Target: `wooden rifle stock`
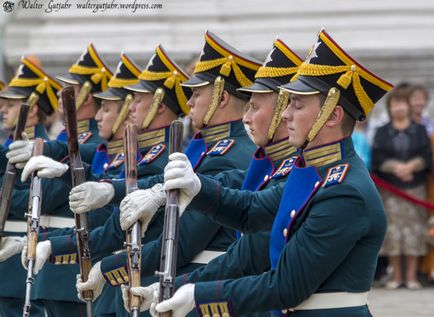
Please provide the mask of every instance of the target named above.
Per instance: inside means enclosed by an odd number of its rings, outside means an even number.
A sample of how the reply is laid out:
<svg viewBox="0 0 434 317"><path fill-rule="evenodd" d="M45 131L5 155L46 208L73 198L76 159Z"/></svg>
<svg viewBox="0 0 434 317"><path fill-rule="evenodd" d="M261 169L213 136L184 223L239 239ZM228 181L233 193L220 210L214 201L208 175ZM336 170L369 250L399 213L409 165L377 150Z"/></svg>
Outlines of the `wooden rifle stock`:
<svg viewBox="0 0 434 317"><path fill-rule="evenodd" d="M127 230L126 239L126 248L128 259L129 287L140 287L141 263L141 225L139 220L134 225ZM137 127L129 123L125 129L124 140L125 170L126 186L126 194L132 193L138 189L137 180ZM140 313L140 296L132 296L130 293L130 306L131 316L138 317Z"/></svg>
<svg viewBox="0 0 434 317"><path fill-rule="evenodd" d="M64 110L66 129L68 137L68 143L69 161L72 179L72 188L85 182L85 173L79 150L75 98L73 87L67 87L62 90L62 101ZM87 213L80 214L75 214L75 223L76 225L75 232L77 239L77 244L81 278L83 282L87 281L92 266L91 257L90 238ZM82 292L82 298L86 301L87 311L87 317L93 317L92 308L93 292L90 290Z"/></svg>
<svg viewBox="0 0 434 317"><path fill-rule="evenodd" d="M16 175L16 169L14 165L8 162L6 168L3 180L0 196L0 240L3 235L4 230L6 221L8 216L14 183ZM22 132L24 131L30 106L24 102L20 108L19 117L15 129L13 137L14 141L22 139Z"/></svg>
<svg viewBox="0 0 434 317"><path fill-rule="evenodd" d="M31 177L31 184L29 196L29 206L27 215L27 252L26 256L27 268L26 291L24 308L23 309L23 317L27 317L30 316L31 302L30 300L31 296L31 290L34 278L33 273L33 268L36 257L36 248L38 241L38 235L39 231L42 196L41 180L34 171ZM38 156L43 154L43 149L44 143L43 139L39 138L35 140L35 143L33 149L33 156Z"/></svg>
<svg viewBox="0 0 434 317"><path fill-rule="evenodd" d="M160 288L159 291L159 302L166 300L172 297L174 293L174 282L176 275L177 250L179 219L179 190L171 190L166 193L166 203L164 219L162 248L160 262L160 272L155 272L159 277ZM169 154L176 152L181 152L182 148L183 134L183 123L179 120L174 120L170 126L169 147ZM162 313L158 313L160 317L172 317L172 311Z"/></svg>

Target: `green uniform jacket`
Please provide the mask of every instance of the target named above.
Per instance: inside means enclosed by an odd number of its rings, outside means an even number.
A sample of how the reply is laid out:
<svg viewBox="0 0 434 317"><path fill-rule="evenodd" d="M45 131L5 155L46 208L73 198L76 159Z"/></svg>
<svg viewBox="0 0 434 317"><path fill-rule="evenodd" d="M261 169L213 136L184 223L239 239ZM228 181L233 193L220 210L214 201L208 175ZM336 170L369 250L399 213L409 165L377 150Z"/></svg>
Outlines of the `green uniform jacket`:
<svg viewBox="0 0 434 317"><path fill-rule="evenodd" d="M25 290L26 272L21 264L21 254L18 254L5 261L0 263L0 275L2 279L0 291L0 297L21 298L25 298ZM32 128L27 128L26 131L30 139L38 138L42 138L45 140L49 140L43 125L38 125ZM21 183L20 179L20 173L17 173L16 179L13 192L17 190L29 188L29 180L25 183ZM24 212L21 212L22 217L18 217L11 208L10 212L8 216L8 221L22 221L24 224ZM7 231L4 235L17 236L23 236L26 234L24 231L20 232L15 231L13 232ZM28 205L24 205L24 211L27 211ZM5 148L13 141L10 140L7 145ZM4 180L2 176L1 181ZM12 200L11 205L14 204ZM5 162L7 163L7 158ZM27 200L28 202L28 195Z"/></svg>
<svg viewBox="0 0 434 317"><path fill-rule="evenodd" d="M283 189L273 188L255 193L241 193L221 187L217 182L203 178L202 188L208 188L201 191L192 204L194 208L207 207L206 212L215 219L241 229L246 232L252 232L269 228L270 224L267 219L277 218L273 225L270 248L270 261L273 268L268 272L261 275L246 277L236 280L231 280L197 283L195 289L195 298L199 315L207 315L217 303L220 315L227 312L231 315L238 315L256 311L279 310L297 306L314 293L329 292L364 292L370 289L374 274L378 253L384 238L386 227L386 219L383 206L379 195L371 180L364 164L354 151L351 138L342 141L306 151L301 159L297 161L289 176L280 206L268 205L269 197ZM366 306L348 308L296 311L292 316L371 316ZM304 159L307 167L302 167Z"/></svg>
<svg viewBox="0 0 434 317"><path fill-rule="evenodd" d="M123 153L123 142L120 140L110 142L106 146L80 146L80 152L94 150L93 159L94 165L89 165L85 164L86 178L89 181L97 181L103 178L114 178L124 177ZM156 173L160 173L167 162L167 153L166 149L169 132L169 127L159 129L140 134L138 135L138 144L140 156L138 158L138 176L151 175ZM50 272L50 281L57 281L62 280L62 293L55 287L47 287L47 277L41 280L41 286L44 291L44 298L80 302L76 296L75 281L75 277L79 270L78 265L46 265L39 275L46 270ZM53 250L51 259L52 263L63 264L69 264L77 261L77 257L69 257L65 254L60 253L56 253L58 243L64 244L73 249L73 254L76 254L76 239L71 228L67 228L54 231L41 238L51 240ZM93 228L101 227L117 210L112 206L107 206L91 212L89 216ZM58 151L52 148L48 148L51 153L57 153L56 159L67 153L59 151L67 151L66 145L57 143L57 146L62 150ZM102 305L96 302L94 310L96 314L102 313L101 310L115 311L110 309L110 303ZM52 275L54 271L58 275L66 270L71 271L69 275L57 276L57 279L53 279ZM93 252L95 246L94 241L101 241L91 236L91 249ZM95 166L102 167L102 174L93 174L92 171L99 171ZM67 183L67 177L62 180ZM98 259L98 254L92 253Z"/></svg>

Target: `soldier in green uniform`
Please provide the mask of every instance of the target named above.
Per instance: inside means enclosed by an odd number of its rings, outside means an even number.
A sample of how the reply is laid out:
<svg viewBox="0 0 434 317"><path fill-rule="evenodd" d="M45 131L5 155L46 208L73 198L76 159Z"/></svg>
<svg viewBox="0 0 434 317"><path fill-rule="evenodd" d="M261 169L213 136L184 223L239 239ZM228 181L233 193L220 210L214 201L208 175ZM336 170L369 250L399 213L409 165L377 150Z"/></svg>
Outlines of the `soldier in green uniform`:
<svg viewBox="0 0 434 317"><path fill-rule="evenodd" d="M7 89L0 94L0 98L6 100L1 110L3 115L3 124L6 129L10 130L14 129L18 116L21 103L27 101L32 105L28 115L24 138L28 139L41 138L48 140L44 125L45 118L55 112L58 106L56 92L62 87L59 83L26 58L23 58L14 78L10 82ZM21 258L17 255L10 258L10 256L18 252L9 252L11 246L22 246L27 229L24 213L28 206L27 203L24 208L18 211L11 207L5 229L6 234L14 237L3 237L0 246L1 253L0 260L0 273L2 277L2 287L0 291L0 316L22 316L24 302L26 273L19 264ZM32 316L44 316L44 312L40 303L32 302ZM16 182L13 190L28 189L29 183ZM11 136L2 147L6 151L12 140ZM1 162L6 166L7 160L5 155ZM18 196L13 195L13 199Z"/></svg>
<svg viewBox="0 0 434 317"><path fill-rule="evenodd" d="M140 71L129 59L125 54L121 54L121 60L118 66L116 74L110 80L108 84L109 89L94 96L104 101L96 114L95 119L101 131L101 135L109 144L95 144L91 143L81 144L81 151L92 149L96 152L91 166L87 166L87 175L92 175L91 171L95 170L105 177L114 177L121 173L122 139L125 120L128 114L128 109L133 97L124 89L122 85L137 83ZM67 281L74 281L78 272L78 266L64 266L58 267L48 266L38 274L32 293L33 297L42 300L49 316L68 315L75 316L85 311L85 305L76 298L75 288ZM72 231L72 229L64 229L52 230L57 227L71 228L75 224L68 205L68 196L70 189L70 180L65 183L55 178L55 180L44 180L43 185L44 198L42 207L44 215L41 216L41 226L48 226L49 231L43 229L38 240L45 240L49 236ZM62 142L53 142L44 144L47 149L60 157L67 155L67 145ZM92 213L90 220L91 225L101 224L112 212L111 208ZM65 281L61 291L57 289L61 281ZM60 164L53 160L52 164ZM62 166L61 170L67 170ZM26 209L21 206L21 210Z"/></svg>
<svg viewBox="0 0 434 317"><path fill-rule="evenodd" d="M216 181L195 174L181 153L174 154L165 170L165 189L181 188L181 204L189 203L194 196L192 208L208 207L201 210L216 220L248 232L260 231L272 225L270 244L270 256L271 270L263 274L239 279L187 284L181 287L170 300L159 304L155 307L156 313L172 310L175 317L184 316L196 306L199 316L224 316L245 314L249 312L273 310L275 315L312 316L371 316L367 304L367 295L373 279L377 257L384 238L386 227L386 219L380 197L362 161L355 153L350 137L356 120L364 120L375 104L393 86L367 70L341 49L325 31L321 30L316 43L297 73L297 79L282 88L291 92L291 100L283 116L287 124L290 144L301 149L301 154L296 160L286 182L279 207L267 205L267 198L276 188L255 193L239 192L221 187Z"/></svg>
<svg viewBox="0 0 434 317"><path fill-rule="evenodd" d="M89 143L100 144L106 141L99 137L99 133L95 116L99 108L99 101L94 98L93 94L105 91L108 87L108 83L112 75L110 70L99 55L92 43L90 43L82 54L74 64L69 69L67 75L56 77L66 84L74 86L76 97L77 121L77 129L80 136L80 144ZM55 139L67 143L67 136L65 128ZM90 163L84 156L83 160Z"/></svg>
<svg viewBox="0 0 434 317"><path fill-rule="evenodd" d="M243 118L246 128L252 139L259 147L255 152L246 171L236 170L224 171L214 177L227 187L240 176L244 179L241 189L253 191L263 190L284 181L290 170L292 161L291 156L296 150L287 143L288 132L281 116L287 105L289 93L283 93L279 96L278 86L287 83L296 72L302 61L299 57L290 50L281 40L277 39L262 66L255 75L255 81L253 85L238 90L251 93L250 100ZM250 275L254 272L259 274L269 268L269 260L264 255L269 243L269 232L248 235L244 235L230 246L226 252L199 269L201 277L206 275L206 279L213 279L211 275L231 277L242 275ZM143 255L153 260L145 259L142 263L145 271L150 272L159 268L152 265L158 265L159 250L152 248L152 252ZM189 235L187 239L181 240L178 246L178 253L184 255L198 237ZM201 251L192 262L204 264L212 258L213 252ZM178 284L189 282L199 274L194 271L179 278ZM140 309L149 308L150 301L144 301ZM124 300L128 298L125 287L123 293ZM130 210L134 219L136 210ZM251 254L252 248L256 250L255 254ZM188 230L184 226L179 230ZM107 261L111 259L105 258L103 262ZM129 307L127 302L124 307Z"/></svg>
<svg viewBox="0 0 434 317"><path fill-rule="evenodd" d="M138 177L144 177L163 172L163 168L167 162L167 153L170 123L180 115L189 112L186 102L190 94L189 90L179 85L189 78L181 69L167 54L162 47L158 46L155 54L144 71L140 75L140 82L123 90L129 93L135 93L134 101L130 106L129 119L134 121L139 127L138 144L140 155L138 159ZM82 197L77 204L71 203L71 209L79 213L89 211L97 207L93 205L98 198L100 191L104 195L106 183L87 182L79 186L75 187L70 196ZM75 237L67 236L53 236L49 237L53 245L53 253L50 260L55 264L71 264L76 258L76 242ZM113 296L114 289L109 287L95 303L94 313L98 316L115 316ZM119 212L115 210L112 217L107 220L105 228L122 234L116 238L122 242L114 248L121 249L125 239L122 231L117 229L119 221L116 222L112 219L119 219ZM93 254L98 258L101 246L113 239L100 239L101 230L97 229L92 231L91 237ZM114 98L114 94L119 95L119 89L110 88L105 94L97 94L101 98ZM114 161L123 168L123 153L122 157L118 156ZM65 252L56 252L57 249L61 249L65 244L69 246ZM74 287L76 279L68 281L70 287ZM150 233L148 239L159 237ZM123 171L116 177L123 177ZM106 177L115 177L110 175L105 174ZM94 176L88 179L96 180ZM127 84L124 78L122 83Z"/></svg>
<svg viewBox="0 0 434 317"><path fill-rule="evenodd" d="M189 102L193 124L202 130L193 139L186 150L196 169L206 174L213 175L225 169L246 169L248 165L247 157L251 156L255 147L248 137L241 120L247 96L235 90L245 85L251 85L255 74L260 65L253 59L240 53L225 43L212 33L208 32L205 36L206 41L203 53L197 69L194 77L182 85L189 87L194 86L192 96ZM186 256L184 261L187 265L194 257L207 246L215 250L223 250L234 240L234 232L223 227L197 213L192 213L183 220L193 230L198 230L202 239ZM94 266L92 275L96 277L91 279L79 289L83 290L87 288L98 290L104 283L98 264ZM154 177L140 180L139 187L149 188L162 180L162 174ZM110 280L112 285L118 285L126 281L123 266L118 268L122 273L119 278ZM125 188L122 182L113 180L114 189L124 188L122 194L115 194L115 200L125 196ZM149 230L161 232L161 223L153 223ZM106 252L112 251L113 245L110 249L106 246L115 239L104 241ZM125 313L120 295L119 298L120 305L118 312ZM114 267L114 273L109 272L107 276L117 276L117 271ZM242 178L238 178L237 189L241 186ZM105 237L113 237L113 232L109 232ZM148 74L149 78L155 78L156 74ZM165 199L163 193L163 199L157 204L161 205ZM149 245L159 243L159 239ZM53 254L56 247L53 243ZM214 90L215 97L211 98ZM119 215L116 220L119 224Z"/></svg>

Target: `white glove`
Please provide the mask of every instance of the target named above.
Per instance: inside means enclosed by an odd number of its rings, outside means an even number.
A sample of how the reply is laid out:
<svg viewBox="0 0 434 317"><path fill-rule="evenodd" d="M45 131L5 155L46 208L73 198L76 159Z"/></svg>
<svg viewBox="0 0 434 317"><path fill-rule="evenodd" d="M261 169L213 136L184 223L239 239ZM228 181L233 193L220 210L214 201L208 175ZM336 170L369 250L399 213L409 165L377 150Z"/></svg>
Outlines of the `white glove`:
<svg viewBox="0 0 434 317"><path fill-rule="evenodd" d="M15 167L19 169L23 169L27 162L32 156L33 148L33 142L29 141L28 135L24 131L22 134L22 140L18 140L11 143L9 147L9 152L5 155L11 163L15 164Z"/></svg>
<svg viewBox="0 0 434 317"><path fill-rule="evenodd" d="M144 190L137 190L129 194L121 201L120 208L120 223L122 230L126 231L129 228L139 219L141 223L142 234L145 232L152 218L159 208L160 207L165 204L166 198L166 193L163 189L163 184L155 184L152 188Z"/></svg>
<svg viewBox="0 0 434 317"><path fill-rule="evenodd" d="M45 263L50 256L52 252L51 246L51 242L49 240L45 240L45 241L40 242L37 244L36 251L36 257L33 269L33 274L37 275L38 273L43 267ZM27 244L24 245L21 255L21 261L23 266L27 271Z"/></svg>
<svg viewBox="0 0 434 317"><path fill-rule="evenodd" d="M97 262L91 269L89 273L88 280L83 284L80 273L76 277L76 283L77 295L80 300L84 301L82 297L82 292L89 290L93 291L93 301L101 295L105 282L103 275L101 271L101 262Z"/></svg>
<svg viewBox="0 0 434 317"><path fill-rule="evenodd" d="M152 303L157 303L158 299L159 287L159 282L152 284L147 287L133 287L130 291L132 295L140 296L140 313L149 309ZM122 294L122 298L124 303L124 308L130 313L129 294L129 287L126 285L121 285Z"/></svg>
<svg viewBox="0 0 434 317"><path fill-rule="evenodd" d="M4 237L1 239L0 246L0 262L6 261L6 260L15 255L20 253L23 249L26 244L26 237L8 236L10 237Z"/></svg>
<svg viewBox="0 0 434 317"><path fill-rule="evenodd" d="M109 183L103 182L86 182L82 184L75 187L70 191L69 198L69 205L71 210L75 213L79 214L90 211L95 209L100 208L106 205L111 201L114 196L114 190L113 186Z"/></svg>
<svg viewBox="0 0 434 317"><path fill-rule="evenodd" d="M183 317L187 315L191 311L192 311L195 305L194 294L195 284L187 284L184 285L176 291L172 298L164 301L155 306L156 313L161 313L165 312L172 311L172 317ZM153 314L153 308L151 304L151 311Z"/></svg>
<svg viewBox="0 0 434 317"><path fill-rule="evenodd" d="M27 180L27 179L33 172L38 171L37 176L44 178L53 178L62 176L69 168L67 164L64 164L45 156L37 156L31 158L27 163L24 168L22 173L21 180L23 182Z"/></svg>
<svg viewBox="0 0 434 317"><path fill-rule="evenodd" d="M186 155L182 153L174 153L169 156L169 163L165 166L164 177L165 181L164 188L166 190L179 189L180 191L179 199L180 211L180 215L183 213L185 209L192 200L199 192L201 188L201 183L194 171Z"/></svg>

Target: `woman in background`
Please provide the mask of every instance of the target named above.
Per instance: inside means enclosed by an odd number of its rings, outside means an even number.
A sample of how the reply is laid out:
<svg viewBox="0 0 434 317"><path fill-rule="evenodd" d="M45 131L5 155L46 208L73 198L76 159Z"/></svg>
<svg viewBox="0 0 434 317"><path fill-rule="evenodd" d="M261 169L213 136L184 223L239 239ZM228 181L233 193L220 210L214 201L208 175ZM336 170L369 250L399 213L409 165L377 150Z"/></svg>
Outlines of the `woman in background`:
<svg viewBox="0 0 434 317"><path fill-rule="evenodd" d="M427 176L432 167L432 156L431 145L425 127L411 120L411 115L409 97L409 92L407 88L398 88L389 93L386 104L390 119L390 122L378 129L374 139L372 162L372 169L379 177L410 195L420 199L426 199L426 188ZM388 218L388 227L383 247L381 253L389 258L389 262L393 270L392 278L386 284L387 289L397 289L402 283L401 255L405 257L405 286L410 289L418 289L422 287L417 278L417 271L418 257L426 254L426 227L427 215L425 210L395 195L382 191L383 200Z"/></svg>

